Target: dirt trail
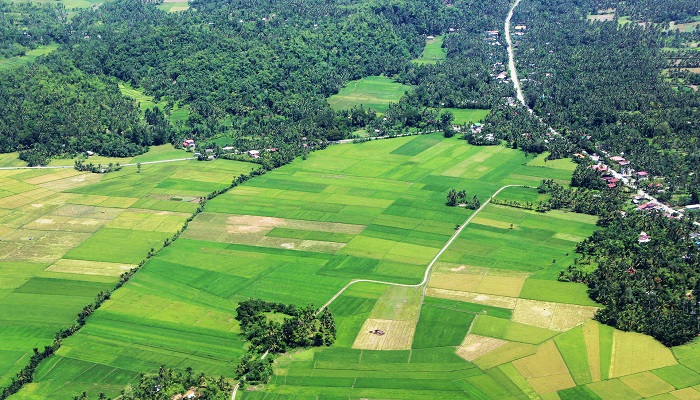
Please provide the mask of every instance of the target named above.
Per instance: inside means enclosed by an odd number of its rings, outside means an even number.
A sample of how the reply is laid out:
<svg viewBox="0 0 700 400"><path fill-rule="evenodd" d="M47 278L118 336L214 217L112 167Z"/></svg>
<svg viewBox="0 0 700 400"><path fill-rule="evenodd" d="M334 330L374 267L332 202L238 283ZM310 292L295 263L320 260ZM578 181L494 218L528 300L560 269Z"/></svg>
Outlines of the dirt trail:
<svg viewBox="0 0 700 400"><path fill-rule="evenodd" d="M347 289L353 284L361 282L375 283L389 285L407 287L422 287L423 291L421 301L421 305L429 280L431 271L434 265L440 257L460 234L462 231L472 220L479 212L483 210L488 203L503 190L509 187L525 187L534 188L530 186L520 185L505 185L499 189L490 197L472 214L466 220L455 232L426 268L423 279L419 284L405 284L390 282L365 279L356 279L351 281L341 289L328 301L318 309L319 312L327 307Z"/></svg>

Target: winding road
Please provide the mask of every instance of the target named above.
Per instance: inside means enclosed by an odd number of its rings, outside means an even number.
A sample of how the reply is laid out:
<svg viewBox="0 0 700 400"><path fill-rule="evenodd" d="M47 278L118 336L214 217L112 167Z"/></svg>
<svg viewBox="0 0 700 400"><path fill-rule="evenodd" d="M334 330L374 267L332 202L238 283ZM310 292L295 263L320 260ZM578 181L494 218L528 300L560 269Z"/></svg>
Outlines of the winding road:
<svg viewBox="0 0 700 400"><path fill-rule="evenodd" d="M434 258L432 260L426 268L423 279L419 284L406 284L383 281L364 279L355 279L351 281L338 291L334 296L318 309L319 312L327 307L343 293L347 289L352 285L356 283L364 282L406 287L423 287L423 294L424 294L430 277L430 273L434 265L440 257L460 234L462 231L472 220L479 212L483 210L488 203L503 190L509 187L522 187L535 188L531 186L519 185L505 185L499 189L490 197L472 214L466 220L455 232Z"/></svg>

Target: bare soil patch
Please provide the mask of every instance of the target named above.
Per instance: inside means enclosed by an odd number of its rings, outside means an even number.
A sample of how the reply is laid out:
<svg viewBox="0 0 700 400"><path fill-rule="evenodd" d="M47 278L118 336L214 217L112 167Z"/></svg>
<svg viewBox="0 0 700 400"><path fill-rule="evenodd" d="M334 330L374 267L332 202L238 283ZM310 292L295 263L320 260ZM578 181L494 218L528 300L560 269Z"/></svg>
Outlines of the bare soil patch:
<svg viewBox="0 0 700 400"><path fill-rule="evenodd" d="M403 350L410 349L413 339L415 333L416 321L391 320L377 319L367 319L357 337L352 348L371 350ZM378 330L384 333L382 334L372 333Z"/></svg>

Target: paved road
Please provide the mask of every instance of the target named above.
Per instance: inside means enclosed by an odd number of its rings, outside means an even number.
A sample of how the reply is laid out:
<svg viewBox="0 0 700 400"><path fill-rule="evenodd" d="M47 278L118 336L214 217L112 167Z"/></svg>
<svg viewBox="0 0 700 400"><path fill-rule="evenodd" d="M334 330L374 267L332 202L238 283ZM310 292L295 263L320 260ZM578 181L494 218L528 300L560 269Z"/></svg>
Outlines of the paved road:
<svg viewBox="0 0 700 400"><path fill-rule="evenodd" d="M430 273L432 268L439 258L453 242L478 213L483 210L490 201L503 190L509 187L535 187L520 185L505 185L499 189L488 199L472 214L466 220L455 232L426 268L423 279L419 284L404 284L391 282L363 279L357 279L353 280L347 284L341 289L328 301L318 309L319 312L327 307L347 289L353 284L361 282L375 283L395 286L410 287L424 287L423 293L424 292L430 277Z"/></svg>
<svg viewBox="0 0 700 400"><path fill-rule="evenodd" d="M516 93L517 100L532 113L533 111L527 107L521 88L516 69L511 35L510 32L511 20L515 9L519 4L521 0L516 0L510 9L505 20L505 27L504 27L507 46L507 51L509 59L508 63L510 72L510 76Z"/></svg>

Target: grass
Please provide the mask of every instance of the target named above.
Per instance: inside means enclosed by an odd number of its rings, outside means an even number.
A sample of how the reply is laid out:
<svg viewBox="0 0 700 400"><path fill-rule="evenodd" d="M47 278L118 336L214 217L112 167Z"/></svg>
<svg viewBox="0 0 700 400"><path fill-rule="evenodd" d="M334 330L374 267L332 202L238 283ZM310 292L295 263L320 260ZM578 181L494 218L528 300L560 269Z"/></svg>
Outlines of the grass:
<svg viewBox="0 0 700 400"><path fill-rule="evenodd" d="M162 101L157 102L153 97L145 94L141 88L133 88L128 82L119 82L119 88L122 94L133 99L137 102L142 112L148 109L159 108L163 111L168 102ZM188 118L189 112L187 108L177 104L175 104L170 112L169 120L172 124L178 121L184 121ZM181 11L178 8L180 3L162 3L159 7L164 6L168 7L172 11ZM171 9L176 8L175 10Z"/></svg>
<svg viewBox="0 0 700 400"><path fill-rule="evenodd" d="M338 93L328 98L328 102L334 110L338 110L351 109L352 107L361 105L365 108L373 109L381 114L387 110L390 103L397 103L399 99L403 96L404 92L411 90L410 86L404 85L382 76L373 76L350 82Z"/></svg>
<svg viewBox="0 0 700 400"><path fill-rule="evenodd" d="M436 36L431 39L426 39L426 44L424 49L420 57L413 60L413 62L420 65L425 64L435 64L439 61L446 59L446 51L443 47L444 36Z"/></svg>
<svg viewBox="0 0 700 400"><path fill-rule="evenodd" d="M22 56L13 57L4 59L0 59L0 70L16 68L22 66L26 65L34 61L40 56L48 54L56 50L60 46L57 44L51 44L47 45L38 46L37 48L29 50Z"/></svg>
<svg viewBox="0 0 700 400"><path fill-rule="evenodd" d="M490 109L471 109L447 108L443 108L441 112L442 113L449 111L454 115L453 123L458 125L474 123L483 121L490 112Z"/></svg>

